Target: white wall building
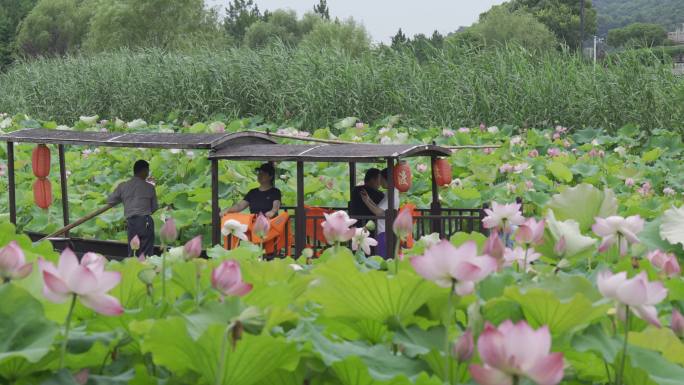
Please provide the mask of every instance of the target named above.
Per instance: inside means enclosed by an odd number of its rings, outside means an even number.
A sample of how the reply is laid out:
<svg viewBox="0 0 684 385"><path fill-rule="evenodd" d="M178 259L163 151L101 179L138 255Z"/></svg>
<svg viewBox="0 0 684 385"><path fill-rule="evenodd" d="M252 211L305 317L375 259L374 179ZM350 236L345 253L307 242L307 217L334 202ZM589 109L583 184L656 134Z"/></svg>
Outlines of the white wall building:
<svg viewBox="0 0 684 385"><path fill-rule="evenodd" d="M684 44L684 24L682 24L682 26L675 31L673 32L669 32L668 35L668 39L669 39L677 43Z"/></svg>

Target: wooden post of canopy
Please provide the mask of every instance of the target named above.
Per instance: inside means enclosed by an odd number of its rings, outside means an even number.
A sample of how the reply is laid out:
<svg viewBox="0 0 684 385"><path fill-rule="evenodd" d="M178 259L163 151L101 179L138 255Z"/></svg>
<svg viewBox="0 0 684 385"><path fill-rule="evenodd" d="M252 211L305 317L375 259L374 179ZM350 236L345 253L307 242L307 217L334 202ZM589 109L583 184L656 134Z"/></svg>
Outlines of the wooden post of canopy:
<svg viewBox="0 0 684 385"><path fill-rule="evenodd" d="M398 202L395 202L395 189L393 173L394 174L394 158L387 158L387 189L388 207L385 213L385 229L387 258L396 258L395 251L395 235L393 231L393 224L396 217L396 206Z"/></svg>
<svg viewBox="0 0 684 385"><path fill-rule="evenodd" d="M212 245L216 245L220 243L221 227L220 213L219 200L219 194L218 190L219 186L219 182L218 159L211 159L211 172L212 216Z"/></svg>
<svg viewBox="0 0 684 385"><path fill-rule="evenodd" d="M16 226L17 222L16 217L16 203L15 188L16 190L15 181L15 175L14 152L14 143L9 141L7 143L7 152L8 162L7 164L8 172L9 208L10 222Z"/></svg>
<svg viewBox="0 0 684 385"><path fill-rule="evenodd" d="M296 177L297 199L297 203L295 211L295 258L297 258L301 255L306 243L306 215L304 205L304 161L297 161Z"/></svg>
<svg viewBox="0 0 684 385"><path fill-rule="evenodd" d="M350 201L348 201L348 209L350 209L351 199L351 195L353 190L356 185L356 163L354 162L349 162L349 182L350 186L349 189L350 197Z"/></svg>
<svg viewBox="0 0 684 385"><path fill-rule="evenodd" d="M69 225L70 221L70 217L68 197L68 190L66 169L65 152L64 145L59 143L58 148L59 163L60 175L60 179L62 202L63 219L63 223L65 227ZM65 237L69 237L69 233L67 230L64 234Z"/></svg>
<svg viewBox="0 0 684 385"><path fill-rule="evenodd" d="M431 222L431 232L435 233L439 233L441 238L442 229L442 225L441 221L438 217L441 213L441 204L439 200L438 185L437 186L435 163L437 159L437 156L432 156L431 159L431 188L432 194L431 211L431 215L435 217Z"/></svg>

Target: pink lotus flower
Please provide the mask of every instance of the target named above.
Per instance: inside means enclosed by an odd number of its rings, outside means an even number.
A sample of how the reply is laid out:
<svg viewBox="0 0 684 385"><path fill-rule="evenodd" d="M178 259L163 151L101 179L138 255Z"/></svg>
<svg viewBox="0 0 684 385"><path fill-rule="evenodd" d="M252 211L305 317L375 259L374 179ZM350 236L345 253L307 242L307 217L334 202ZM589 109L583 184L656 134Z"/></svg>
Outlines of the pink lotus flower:
<svg viewBox="0 0 684 385"><path fill-rule="evenodd" d="M202 250L202 236L198 235L186 243L183 248L183 254L186 259L198 258L201 254Z"/></svg>
<svg viewBox="0 0 684 385"><path fill-rule="evenodd" d="M598 274L597 281L598 289L604 297L617 301L622 305L627 305L636 316L658 327L661 326L655 305L662 301L667 296L668 290L663 286L661 282L649 282L645 271L628 280L626 272L613 274L609 271L603 271Z"/></svg>
<svg viewBox="0 0 684 385"><path fill-rule="evenodd" d="M547 155L551 156L552 157L556 157L560 155L561 153L561 151L557 148L553 147L555 148L549 148L547 151Z"/></svg>
<svg viewBox="0 0 684 385"><path fill-rule="evenodd" d="M493 153L494 152L494 148L485 148L482 150L484 154L488 155Z"/></svg>
<svg viewBox="0 0 684 385"><path fill-rule="evenodd" d="M465 362L470 360L474 352L474 343L473 334L471 329L467 329L458 339L456 343L454 344L452 352L454 358L459 362Z"/></svg>
<svg viewBox="0 0 684 385"><path fill-rule="evenodd" d="M0 277L3 281L7 281L15 279L19 279L27 277L32 271L33 267L32 263L26 263L24 253L16 241L12 241L0 250Z"/></svg>
<svg viewBox="0 0 684 385"><path fill-rule="evenodd" d="M527 272L530 268L530 263L538 260L542 255L538 253L531 247L526 250L519 246L518 246L513 249L506 248L504 255L504 266L512 266L515 262L521 269L525 269Z"/></svg>
<svg viewBox="0 0 684 385"><path fill-rule="evenodd" d="M684 316L676 309L675 308L672 312L671 323L671 328L676 335L680 337L684 337Z"/></svg>
<svg viewBox="0 0 684 385"><path fill-rule="evenodd" d="M329 244L346 242L352 239L356 232L356 228L349 228L358 221L355 219L351 219L345 211L338 211L331 214L324 213L325 221L322 222L323 232L325 237Z"/></svg>
<svg viewBox="0 0 684 385"><path fill-rule="evenodd" d="M475 284L496 270L497 266L496 260L489 256L478 256L476 243L470 240L457 248L445 239L439 243L429 248L424 255L412 257L410 261L416 272L423 277L434 282L439 286L447 288L456 283L455 289L457 294L462 295L470 294L474 289Z"/></svg>
<svg viewBox="0 0 684 385"><path fill-rule="evenodd" d="M160 238L163 244L167 245L172 244L175 242L178 236L177 230L175 222L173 218L167 218L164 224L160 230Z"/></svg>
<svg viewBox="0 0 684 385"><path fill-rule="evenodd" d="M506 163L499 167L499 172L502 173L509 173L513 171L514 170L514 166L510 164Z"/></svg>
<svg viewBox="0 0 684 385"><path fill-rule="evenodd" d="M526 244L539 244L543 242L544 233L545 227L545 219L538 222L533 218L529 218L522 224L518 228L516 234L516 239L519 243Z"/></svg>
<svg viewBox="0 0 684 385"><path fill-rule="evenodd" d="M498 232L492 232L485 242L483 252L499 261L503 260L504 255L505 251L505 245L503 241L499 236Z"/></svg>
<svg viewBox="0 0 684 385"><path fill-rule="evenodd" d="M470 131L471 130L467 127L462 127L458 129L458 132L463 133L469 133Z"/></svg>
<svg viewBox="0 0 684 385"><path fill-rule="evenodd" d="M61 253L57 268L53 263L40 258L38 262L44 281L43 293L48 300L57 303L62 303L74 295L78 296L82 304L101 314L108 315L118 315L122 313L123 309L118 299L107 294L107 292L116 286L121 281L121 273L105 271L106 260L100 255L93 253L86 253L79 263L75 254L68 248Z"/></svg>
<svg viewBox="0 0 684 385"><path fill-rule="evenodd" d="M528 157L533 158L535 158L539 156L539 154L538 150L534 149L530 151L529 150Z"/></svg>
<svg viewBox="0 0 684 385"><path fill-rule="evenodd" d="M672 188L671 187L667 187L663 189L663 194L667 196L672 196L676 195L676 191Z"/></svg>
<svg viewBox="0 0 684 385"><path fill-rule="evenodd" d="M526 180L525 183L525 187L526 187L528 191L534 191L534 183L530 180Z"/></svg>
<svg viewBox="0 0 684 385"><path fill-rule="evenodd" d="M652 186L650 182L647 181L642 184L642 185L638 190L637 188L637 192L643 196L644 196L648 195L652 193Z"/></svg>
<svg viewBox="0 0 684 385"><path fill-rule="evenodd" d="M245 233L248 229L248 226L239 222L238 220L230 219L223 224L221 232L223 236L233 236L242 240L248 241L247 237Z"/></svg>
<svg viewBox="0 0 684 385"><path fill-rule="evenodd" d="M571 146L571 142L569 140L565 139L563 141L563 147L565 148L569 148Z"/></svg>
<svg viewBox="0 0 684 385"><path fill-rule="evenodd" d="M226 127L224 123L219 121L217 121L210 124L209 127L210 130L215 133L221 133L225 132L225 129Z"/></svg>
<svg viewBox="0 0 684 385"><path fill-rule="evenodd" d="M242 279L240 267L238 262L234 260L227 260L229 261L224 261L216 268L212 272L211 279L213 287L225 296L243 296L250 292L253 288L251 284L245 283Z"/></svg>
<svg viewBox="0 0 684 385"><path fill-rule="evenodd" d="M448 137L453 137L455 134L453 130L446 128L445 127L442 131L442 135L445 137L450 138Z"/></svg>
<svg viewBox="0 0 684 385"><path fill-rule="evenodd" d="M267 217L261 213L259 213L255 221L253 229L253 233L258 237L262 239L267 235L270 229L270 223Z"/></svg>
<svg viewBox="0 0 684 385"><path fill-rule="evenodd" d="M413 218L409 209L405 208L400 211L398 215L395 219L393 225L393 230L396 235L399 239L404 240L412 233L413 229Z"/></svg>
<svg viewBox="0 0 684 385"><path fill-rule="evenodd" d="M644 225L644 221L639 215L624 218L619 216L611 216L607 218L595 217L596 223L591 227L595 234L603 238L599 248L599 252L604 252L614 244L619 241L619 245L620 255L624 256L627 252L629 244L634 244L640 242L637 236L642 230Z"/></svg>
<svg viewBox="0 0 684 385"><path fill-rule="evenodd" d="M655 250L647 255L647 258L654 266L663 271L664 274L669 277L673 277L677 276L681 273L681 269L677 258L674 254L666 253L660 250Z"/></svg>
<svg viewBox="0 0 684 385"><path fill-rule="evenodd" d="M421 173L423 173L427 171L428 169L427 165L421 163L417 165L417 171Z"/></svg>
<svg viewBox="0 0 684 385"><path fill-rule="evenodd" d="M552 140L557 140L561 138L561 137L560 133L554 133L552 137L554 139Z"/></svg>
<svg viewBox="0 0 684 385"><path fill-rule="evenodd" d="M352 240L352 250L356 251L360 248L367 255L371 255L370 247L377 246L378 242L374 239L370 237L369 231L364 228L358 228L355 230L355 234Z"/></svg>
<svg viewBox="0 0 684 385"><path fill-rule="evenodd" d="M635 180L632 178L626 178L625 183L625 184L627 187L631 187L635 185Z"/></svg>
<svg viewBox="0 0 684 385"><path fill-rule="evenodd" d="M130 248L135 252L140 249L140 238L136 234L131 240L129 244L130 244Z"/></svg>
<svg viewBox="0 0 684 385"><path fill-rule="evenodd" d="M493 201L491 209L484 209L487 216L483 220L483 224L485 228L499 230L503 229L504 232L510 232L510 225L521 225L525 220L520 211L521 205L517 203L507 204L500 204Z"/></svg>
<svg viewBox="0 0 684 385"><path fill-rule="evenodd" d="M482 132L486 131L487 126L486 125L483 121L479 126L481 132L482 130Z"/></svg>
<svg viewBox="0 0 684 385"><path fill-rule="evenodd" d="M523 320L514 325L510 320L506 320L497 328L488 322L477 343L478 349L483 365L469 365L470 372L476 382L482 385L513 385L513 377L526 377L540 385L556 385L562 380L564 373L563 353L550 353L551 345L551 336L547 326L534 330Z"/></svg>

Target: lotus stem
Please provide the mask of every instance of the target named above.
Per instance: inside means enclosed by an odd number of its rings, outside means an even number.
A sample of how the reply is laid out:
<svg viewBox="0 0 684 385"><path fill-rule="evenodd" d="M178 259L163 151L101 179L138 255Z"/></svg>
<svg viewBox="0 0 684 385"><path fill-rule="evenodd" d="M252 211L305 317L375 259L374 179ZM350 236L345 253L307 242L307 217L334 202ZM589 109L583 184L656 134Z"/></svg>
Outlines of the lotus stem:
<svg viewBox="0 0 684 385"><path fill-rule="evenodd" d="M62 342L59 362L58 369L62 369L64 364L64 359L65 359L68 340L70 329L71 320L76 302L77 296L76 294L72 294L72 298L69 310L66 319L65 323L65 327L64 338Z"/></svg>
<svg viewBox="0 0 684 385"><path fill-rule="evenodd" d="M622 353L618 371L616 375L616 385L622 385L624 377L624 371L626 360L626 356L628 344L628 338L630 326L631 317L630 316L630 309L627 305L625 309L626 314L625 318L625 322L624 339Z"/></svg>
<svg viewBox="0 0 684 385"><path fill-rule="evenodd" d="M223 334L219 360L218 365L218 369L216 373L216 378L215 385L221 385L223 382L223 374L225 366L226 352L228 340L229 333L231 332L231 325L229 324L226 328Z"/></svg>
<svg viewBox="0 0 684 385"><path fill-rule="evenodd" d="M162 254L162 266L161 270L162 288L162 301L163 303L166 299L166 254L164 251Z"/></svg>
<svg viewBox="0 0 684 385"><path fill-rule="evenodd" d="M450 384L452 383L451 378L451 367L452 361L450 345L449 333L449 329L451 322L453 310L453 298L456 284L456 280L452 278L452 283L451 285L448 299L447 314L445 326L445 342L444 346L445 352L445 374L444 379Z"/></svg>

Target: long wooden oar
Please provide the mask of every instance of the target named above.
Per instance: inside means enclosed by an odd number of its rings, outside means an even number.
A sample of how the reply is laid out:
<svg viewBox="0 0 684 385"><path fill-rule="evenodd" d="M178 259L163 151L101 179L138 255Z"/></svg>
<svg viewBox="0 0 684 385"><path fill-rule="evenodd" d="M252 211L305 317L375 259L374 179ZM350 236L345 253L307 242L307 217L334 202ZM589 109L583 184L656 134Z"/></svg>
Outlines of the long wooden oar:
<svg viewBox="0 0 684 385"><path fill-rule="evenodd" d="M64 233L76 227L97 216L105 212L115 205L108 204L88 214L74 222L46 236L34 243L38 243L44 240L55 237Z"/></svg>

